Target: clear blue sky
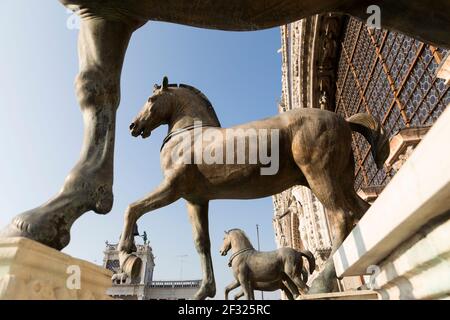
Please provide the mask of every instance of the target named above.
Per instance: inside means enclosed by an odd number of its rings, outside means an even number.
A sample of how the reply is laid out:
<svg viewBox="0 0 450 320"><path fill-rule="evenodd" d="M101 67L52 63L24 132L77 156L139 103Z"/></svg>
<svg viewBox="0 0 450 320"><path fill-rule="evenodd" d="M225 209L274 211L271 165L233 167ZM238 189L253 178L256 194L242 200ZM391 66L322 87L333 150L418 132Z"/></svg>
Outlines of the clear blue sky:
<svg viewBox="0 0 450 320"><path fill-rule="evenodd" d="M151 22L134 34L127 54L122 77L122 99L118 114L115 162L114 205L112 212L104 217L89 211L72 227L72 242L63 252L101 265L105 240L116 243L122 227L124 210L128 204L141 197L158 185L162 178L159 160L159 148L168 128L160 127L148 140L136 139L129 134L128 126L151 92L154 83L159 83L165 74L171 82L186 83L196 86L210 98L224 127L246 122L277 114L277 104L281 91L281 76L280 37L278 28L263 31L239 33L197 29L178 25ZM32 1L18 0L2 0L3 7L9 9L0 11L1 48L0 57L0 227L4 227L16 214L40 205L59 190L65 177L78 158L82 140L82 119L73 89L73 83L78 67L76 44L78 31L67 29L66 24L69 15L57 0ZM174 204L146 215L138 221L140 232L147 231L156 259L154 279L179 279L181 274L180 255L188 255L183 265L183 279L196 279L201 277L199 259L194 248L184 200L180 200ZM237 201L213 201L210 206L210 224L213 256L217 285L217 298L222 298L225 285L232 281L231 271L227 266L227 259L218 254L225 229L240 228L246 231L256 247L256 224L260 224L261 246L263 250L276 249L272 221L273 210L271 197L257 200Z"/></svg>

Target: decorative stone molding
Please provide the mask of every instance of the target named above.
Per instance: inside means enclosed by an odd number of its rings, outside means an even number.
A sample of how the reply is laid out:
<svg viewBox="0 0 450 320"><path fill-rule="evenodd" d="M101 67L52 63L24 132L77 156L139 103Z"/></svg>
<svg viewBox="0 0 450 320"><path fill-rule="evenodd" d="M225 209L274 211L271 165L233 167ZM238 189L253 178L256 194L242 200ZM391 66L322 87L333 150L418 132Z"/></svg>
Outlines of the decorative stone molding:
<svg viewBox="0 0 450 320"><path fill-rule="evenodd" d="M77 259L41 244L25 238L9 238L0 240L0 300L27 300L31 299L44 300L72 300L111 299L106 293L107 288L111 286L111 272L101 267L83 260ZM76 278L79 270L78 285Z"/></svg>
<svg viewBox="0 0 450 320"><path fill-rule="evenodd" d="M409 157L414 149L425 136L431 127L422 127L420 128L407 128L403 129L390 140L390 154L388 158L385 163L387 170L393 169L397 171L399 170Z"/></svg>
<svg viewBox="0 0 450 320"><path fill-rule="evenodd" d="M363 187L359 189L357 193L362 199L371 204L376 200L383 190L385 186L366 186L368 187Z"/></svg>
<svg viewBox="0 0 450 320"><path fill-rule="evenodd" d="M448 52L442 61L437 70L437 77L445 80L446 81L445 83L447 86L450 85L450 52Z"/></svg>
<svg viewBox="0 0 450 320"><path fill-rule="evenodd" d="M437 218L426 225L412 237L406 241L390 255L385 261L381 263L379 272L374 278L374 286L382 299L446 299L450 298L450 243L449 239L450 229L450 212Z"/></svg>
<svg viewBox="0 0 450 320"><path fill-rule="evenodd" d="M341 14L329 13L309 17L282 27L281 31L282 45L281 51L282 55L282 103L284 111L292 109L305 107L320 108L334 111L335 107L336 76L337 60L340 52L339 43L344 22L344 18Z"/></svg>
<svg viewBox="0 0 450 320"><path fill-rule="evenodd" d="M450 108L447 108L409 158L344 242L333 256L338 276L362 275L369 273L368 267L375 266L372 280L384 299L415 299L448 298L450 287L450 152L447 139L450 135Z"/></svg>

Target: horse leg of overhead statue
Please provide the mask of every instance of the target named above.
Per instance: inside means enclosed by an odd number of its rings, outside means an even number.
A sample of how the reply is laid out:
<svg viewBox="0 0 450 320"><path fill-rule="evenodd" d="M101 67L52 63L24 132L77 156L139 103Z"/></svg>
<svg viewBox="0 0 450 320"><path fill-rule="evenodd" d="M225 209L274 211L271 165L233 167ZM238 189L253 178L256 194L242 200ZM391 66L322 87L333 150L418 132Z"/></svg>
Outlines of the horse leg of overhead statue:
<svg viewBox="0 0 450 320"><path fill-rule="evenodd" d="M69 243L71 226L83 213L92 210L100 214L108 213L112 209L113 199L112 189L113 179L113 156L114 150L116 113L120 98L120 75L125 54L131 35L140 25L131 23L107 21L99 19L82 20L78 46L80 63L80 70L76 80L76 93L83 114L84 124L84 138L80 158L65 180L64 184L59 193L50 200L42 205L19 215L0 233L0 237L25 237L39 242L59 250L63 248Z"/></svg>
<svg viewBox="0 0 450 320"><path fill-rule="evenodd" d="M200 257L203 276L202 283L200 288L195 295L195 299L202 300L208 297L214 297L216 292L216 288L212 260L211 256L208 217L208 211L209 203L208 201L202 202L195 202L187 201L187 209L192 228L195 247Z"/></svg>
<svg viewBox="0 0 450 320"><path fill-rule="evenodd" d="M267 0L263 1L253 0L198 0L194 2L187 0L143 0L139 1L125 0L120 1L112 0L60 0L63 4L79 6L85 10L89 9L97 14L114 19L121 19L129 17L138 18L144 21L152 20L170 22L204 28L227 30L255 30L279 26L317 14L322 14L330 12L346 13L365 21L374 13L368 8L376 4L380 10L380 23L382 27L411 36L433 45L450 48L450 34L448 30L450 23L450 17L447 13L450 9L450 4L448 0L413 1L409 0L384 1L362 0Z"/></svg>
<svg viewBox="0 0 450 320"><path fill-rule="evenodd" d="M239 287L240 285L240 283L236 280L234 281L225 288L224 299L227 300L228 300L228 298L229 292Z"/></svg>
<svg viewBox="0 0 450 320"><path fill-rule="evenodd" d="M139 218L146 213L166 206L174 202L180 198L176 184L177 173L173 172L172 178L163 180L159 187L142 199L130 204L127 208L124 217L124 225L120 240L118 247L121 273L119 275L115 275L113 280L119 278L123 281L127 276L135 277L138 270L137 266L141 263L140 259L132 254L136 249L134 242L133 228Z"/></svg>

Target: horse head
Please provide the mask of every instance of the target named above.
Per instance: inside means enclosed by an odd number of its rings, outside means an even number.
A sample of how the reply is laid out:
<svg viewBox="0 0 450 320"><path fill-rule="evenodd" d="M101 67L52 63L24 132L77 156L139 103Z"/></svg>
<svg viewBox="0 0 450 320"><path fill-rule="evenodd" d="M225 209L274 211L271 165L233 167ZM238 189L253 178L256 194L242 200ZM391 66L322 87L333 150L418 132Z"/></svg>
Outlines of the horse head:
<svg viewBox="0 0 450 320"><path fill-rule="evenodd" d="M149 137L152 131L161 125L168 124L170 130L184 129L192 126L196 122L200 122L204 126L220 127L220 123L214 109L206 96L199 90L189 85L183 84L169 84L168 78L164 77L161 85L154 84L153 93L130 126L131 134L136 137L141 136L145 138Z"/></svg>
<svg viewBox="0 0 450 320"><path fill-rule="evenodd" d="M226 256L228 252L231 248L232 247L231 240L230 232L228 231L223 232L225 233L223 240L223 243L221 248L220 251L219 251L222 256Z"/></svg>
<svg viewBox="0 0 450 320"><path fill-rule="evenodd" d="M154 84L153 93L148 99L135 119L130 126L131 133L134 137L141 136L142 138L146 138L150 136L152 131L161 125L167 124L172 113L171 107L174 103L174 95L171 88L174 85L170 85L167 77L164 77L161 85Z"/></svg>

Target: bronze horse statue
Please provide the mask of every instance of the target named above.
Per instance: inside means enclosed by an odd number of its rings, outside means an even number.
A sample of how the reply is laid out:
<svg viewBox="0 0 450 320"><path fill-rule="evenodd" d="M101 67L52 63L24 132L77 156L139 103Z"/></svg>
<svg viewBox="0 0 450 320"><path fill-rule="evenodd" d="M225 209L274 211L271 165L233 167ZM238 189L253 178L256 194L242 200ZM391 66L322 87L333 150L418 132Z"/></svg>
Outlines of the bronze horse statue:
<svg viewBox="0 0 450 320"><path fill-rule="evenodd" d="M67 246L70 240L70 229L74 222L85 213L92 210L99 214L107 214L113 206L113 168L116 114L120 101L120 79L124 59L132 33L151 20L169 22L205 28L238 31L251 31L283 25L316 14L334 12L346 13L364 20L368 18L366 10L369 5L378 4L381 9L381 27L401 32L437 46L450 48L450 14L450 2L446 0L415 1L411 0L382 1L376 0L217 0L213 1L201 0L194 1L186 0L143 0L139 1L125 0L59 0L66 7L77 12L81 18L81 28L79 33L78 52L80 69L75 81L76 93L83 114L84 128L84 138L80 158L68 175L60 191L52 198L40 206L16 216L10 224L1 232L0 237L26 237L59 250ZM213 292L212 287L206 291Z"/></svg>
<svg viewBox="0 0 450 320"><path fill-rule="evenodd" d="M308 272L304 278L303 274L303 256L308 260L309 268L309 272L312 274L315 268L315 259L311 252L307 251L297 251L292 248L286 247L274 251L266 252L262 252L255 250L250 241L243 231L239 229L232 229L225 232L224 240L220 252L223 256L227 255L228 251L232 250L232 254L230 258L229 265L233 271L235 281L225 288L225 300L228 300L228 292L240 286L243 288L243 293L248 300L254 300L254 290L261 290L273 291L278 289L282 289L290 300L298 297L299 291L306 294L308 287L306 283L308 278ZM243 294L239 293L235 298L238 298Z"/></svg>
<svg viewBox="0 0 450 320"><path fill-rule="evenodd" d="M200 256L203 273L202 286L197 294L197 298L213 297L215 293L215 284L211 257L208 224L208 204L211 199L252 199L270 196L296 185L308 186L324 205L332 219L334 234L333 251L337 249L358 219L365 213L369 206L354 190L354 160L351 145L352 130L364 135L371 145L372 154L378 166L382 166L389 153L388 141L380 124L369 114L357 114L346 120L336 113L319 109L307 108L295 109L267 119L252 122L226 129L222 128L210 102L199 90L187 85L170 85L165 77L162 86L155 85L154 91L130 127L133 136L148 137L154 129L164 124L168 125L169 133L163 144L160 157L164 178L160 186L142 199L129 205L125 213L124 227L119 245L123 273L116 275L116 279L125 278L139 270L140 260L131 253L135 250L133 228L138 219L145 213L168 205L181 198L186 200L196 248ZM266 154L278 155L277 171L272 174L260 174L267 163L246 161L239 163L235 159L241 151L244 155L261 154L261 147L267 148ZM331 258L322 275L315 280L318 291L331 290L330 281L335 278L334 266ZM191 161L197 159L199 148L204 154L207 149L218 154L218 150L226 150L216 162L211 163ZM270 142L255 144L246 135L250 131L262 138L267 138ZM202 140L212 129L215 137L205 146ZM235 143L235 139L244 141L244 144ZM272 131L278 132L275 141ZM231 152L232 156L230 164L228 156Z"/></svg>

